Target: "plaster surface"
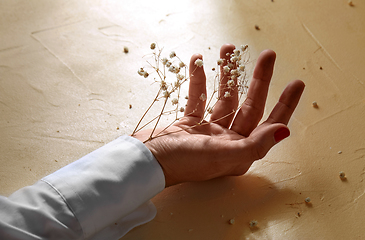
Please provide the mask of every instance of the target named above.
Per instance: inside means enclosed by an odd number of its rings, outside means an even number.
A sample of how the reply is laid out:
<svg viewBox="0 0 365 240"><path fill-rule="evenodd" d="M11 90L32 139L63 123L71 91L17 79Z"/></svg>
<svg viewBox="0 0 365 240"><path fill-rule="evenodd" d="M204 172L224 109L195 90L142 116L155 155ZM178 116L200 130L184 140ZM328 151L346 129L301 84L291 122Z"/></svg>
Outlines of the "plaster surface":
<svg viewBox="0 0 365 240"><path fill-rule="evenodd" d="M229 177L198 183L188 183L166 189L152 200L158 209L155 220L134 229L121 239L361 239L365 237L364 223L365 203L365 123L365 2L352 0L354 6L350 6L346 0L300 1L285 0L171 1L128 1L85 1L8 0L0 2L0 194L8 195L20 188L31 184L121 135L130 133L155 95L156 87L138 75L136 71L147 63L142 57L150 52L149 47L152 41L163 47L166 54L173 50L187 63L193 53L203 53L206 69L213 68L221 45L228 42L239 45L248 43L253 66L261 50L270 48L277 52L277 61L268 99L266 115L272 109L285 85L292 80L301 78L307 85L301 101L289 124L291 136L271 150L265 158L255 163L248 173L240 177ZM255 219L259 223L257 228L249 228L249 222ZM346 172L346 181L339 178L339 171ZM304 204L305 197L311 197L311 204ZM313 101L318 102L318 109L312 106ZM234 225L227 223L234 218ZM128 46L129 53L122 52Z"/></svg>

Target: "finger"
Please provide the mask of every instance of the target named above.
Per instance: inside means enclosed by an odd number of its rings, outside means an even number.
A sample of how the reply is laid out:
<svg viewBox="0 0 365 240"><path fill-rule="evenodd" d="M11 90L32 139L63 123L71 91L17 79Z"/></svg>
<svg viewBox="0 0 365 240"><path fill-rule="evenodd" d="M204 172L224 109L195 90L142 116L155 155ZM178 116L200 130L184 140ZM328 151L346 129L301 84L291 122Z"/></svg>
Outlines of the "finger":
<svg viewBox="0 0 365 240"><path fill-rule="evenodd" d="M244 141L249 142L251 151L252 160L258 160L263 158L273 146L290 136L290 132L286 125L279 123L272 124L266 123L261 125L256 129L252 133L249 137L243 140Z"/></svg>
<svg viewBox="0 0 365 240"><path fill-rule="evenodd" d="M265 156L272 147L290 135L289 129L283 124L278 123L274 124L265 123L256 128L249 137L242 139L238 141L234 141L229 144L231 150L226 152L226 157L228 152L233 156L228 156L232 161L231 166L233 166L230 170L228 175L235 175L237 176L246 173L254 161L261 159Z"/></svg>
<svg viewBox="0 0 365 240"><path fill-rule="evenodd" d="M289 121L297 105L304 90L305 86L303 82L299 80L294 80L296 81L290 82L281 95L278 102L272 111L268 118L266 122L271 123L282 123L286 125Z"/></svg>
<svg viewBox="0 0 365 240"><path fill-rule="evenodd" d="M196 54L191 57L189 68L190 83L189 84L189 94L187 104L185 111L185 116L197 117L201 119L203 118L204 114L206 99L206 78L203 67L198 67L195 63L197 59L202 59L202 55Z"/></svg>
<svg viewBox="0 0 365 240"><path fill-rule="evenodd" d="M237 80L235 79L231 79L231 74L224 72L223 67L227 65L230 61L231 56L230 56L235 48L235 46L231 44L226 44L221 47L220 54L220 59L225 59L224 63L220 67L220 77L218 94L218 99L219 99L214 107L213 112L209 121L217 123L222 126L228 128L230 125L234 116L234 112L238 105L238 91L237 87L229 87L226 83L230 80L234 80L234 86L236 86Z"/></svg>
<svg viewBox="0 0 365 240"><path fill-rule="evenodd" d="M231 128L234 131L244 136L249 136L252 131L256 128L263 115L269 87L271 79L273 73L274 65L276 57L276 53L271 50L264 50L260 55L257 62L256 66L254 70L253 76L247 95L246 99L238 112L234 121Z"/></svg>

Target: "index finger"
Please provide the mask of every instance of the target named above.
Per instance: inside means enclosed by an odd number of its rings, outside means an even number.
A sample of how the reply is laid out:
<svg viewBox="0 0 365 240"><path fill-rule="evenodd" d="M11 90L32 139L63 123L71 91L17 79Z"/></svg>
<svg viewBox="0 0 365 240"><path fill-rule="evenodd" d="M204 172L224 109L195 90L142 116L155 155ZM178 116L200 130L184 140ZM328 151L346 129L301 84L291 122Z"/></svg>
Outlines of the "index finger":
<svg viewBox="0 0 365 240"><path fill-rule="evenodd" d="M185 116L197 117L201 119L203 118L205 110L206 92L206 77L204 71L203 66L198 66L196 63L197 60L202 60L202 55L198 54L194 54L191 58L189 68L189 74L190 78L189 87L189 92L187 104L185 111Z"/></svg>

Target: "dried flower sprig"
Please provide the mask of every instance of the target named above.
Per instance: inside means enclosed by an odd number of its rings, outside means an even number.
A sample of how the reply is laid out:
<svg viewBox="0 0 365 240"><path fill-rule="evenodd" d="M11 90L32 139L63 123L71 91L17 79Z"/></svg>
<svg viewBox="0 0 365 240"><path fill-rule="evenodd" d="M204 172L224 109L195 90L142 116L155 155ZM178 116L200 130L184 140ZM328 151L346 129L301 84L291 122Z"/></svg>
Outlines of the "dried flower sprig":
<svg viewBox="0 0 365 240"><path fill-rule="evenodd" d="M155 43L151 43L150 48L153 54L149 55L154 61L147 60L148 67L142 67L137 71L140 76L147 78L153 75L158 76L153 78L153 81L159 85L159 89L154 99L139 121L132 134L133 135L142 129L154 123L150 136L146 141L161 136L166 135L165 130L181 118L179 114L183 113L185 109L183 105L183 100L181 96L181 91L182 85L189 81L191 76L197 68L203 67L204 63L202 59L197 59L193 64L197 67L191 71L191 75L186 74L189 72L186 65L173 50L168 57L162 57L162 49ZM232 97L233 91L237 91L240 99L243 95L247 93L248 85L248 81L246 71L246 66L249 62L249 54L247 45L242 45L239 49L235 49L232 53L227 54L228 59L217 59L217 68L212 68L216 73L213 90L208 98L204 93L198 98L202 101L206 103L204 118L196 126L207 124L204 120L208 115L213 113L214 106L219 99ZM142 125L142 122L148 113L158 101L163 101L162 108L157 116L146 123ZM165 128L162 131L155 133L162 116L170 115L175 114L174 120ZM239 107L223 117L224 118L235 113ZM220 66L224 66L221 72L216 70ZM224 94L219 95L220 89L224 89ZM229 79L223 84L223 78ZM193 113L186 113L185 117ZM222 118L214 120L218 121Z"/></svg>

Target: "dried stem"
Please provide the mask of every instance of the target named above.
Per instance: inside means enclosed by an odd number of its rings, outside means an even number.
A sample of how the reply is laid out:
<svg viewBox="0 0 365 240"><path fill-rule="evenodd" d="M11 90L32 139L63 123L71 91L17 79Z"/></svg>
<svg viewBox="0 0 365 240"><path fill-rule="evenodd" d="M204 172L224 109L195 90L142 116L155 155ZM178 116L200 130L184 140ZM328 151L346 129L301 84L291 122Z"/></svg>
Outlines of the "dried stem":
<svg viewBox="0 0 365 240"><path fill-rule="evenodd" d="M150 45L153 51L154 65L147 61L148 64L153 70L158 77L154 78L154 82L160 84L160 88L156 96L139 121L132 134L133 135L144 128L155 122L151 133L147 141L151 139L173 133L216 122L233 114L241 107L232 110L232 112L220 118L210 122L204 121L212 111L218 101L223 98L232 96L230 94L233 90L238 91L240 101L243 94L247 93L248 83L246 77L245 65L249 64L249 54L247 49L247 45L243 46L239 49L235 49L233 53L229 55L229 60L218 59L217 64L217 68L223 72L217 71L214 81L213 91L210 95L205 108L203 118L193 126L179 130L170 132L166 130L179 120L179 111L184 112L181 101L181 86L190 79L198 68L202 66L203 62L199 58L195 63L195 68L188 77L187 74L187 67L177 55L175 52L171 52L169 58L161 58L162 49L157 48L157 44L154 43ZM151 120L141 126L142 121L144 120L148 112L152 110L154 103L164 98L163 106L159 114ZM171 123L156 134L155 133L162 116L167 114L171 114L175 112L174 118ZM149 77L149 73L142 68L137 73L145 78ZM176 82L168 82L168 75L175 74ZM227 74L227 83L222 84L222 78L223 74ZM172 110L165 111L169 108L167 105L169 99L171 99L172 106ZM184 114L187 117L195 112ZM207 96L203 96L205 102ZM182 72L183 68L184 74Z"/></svg>

